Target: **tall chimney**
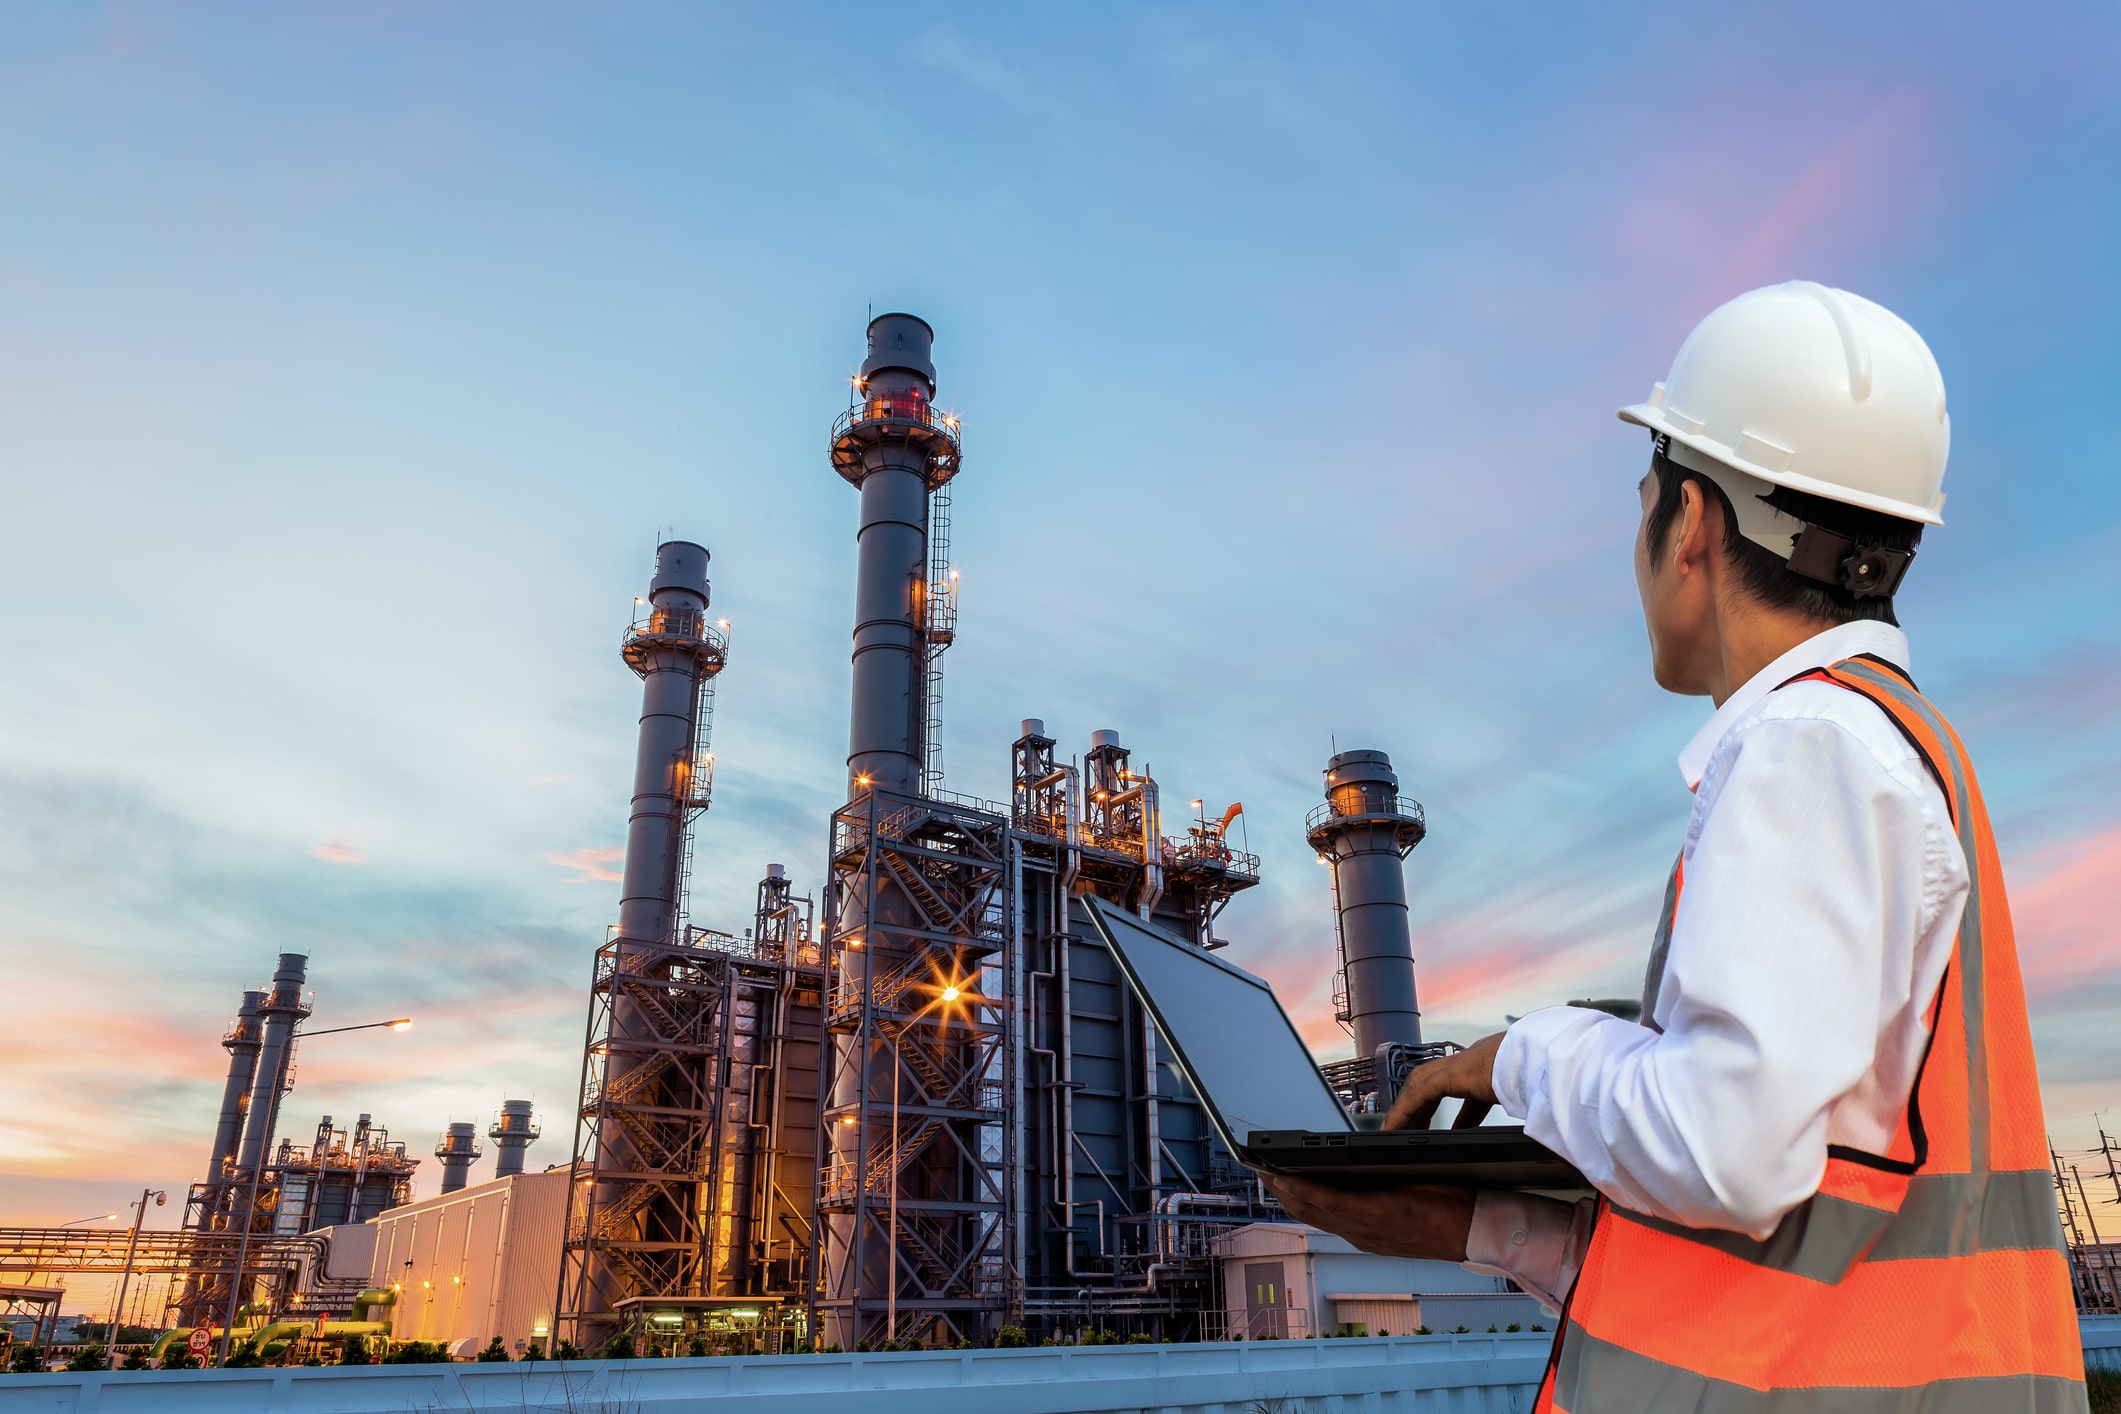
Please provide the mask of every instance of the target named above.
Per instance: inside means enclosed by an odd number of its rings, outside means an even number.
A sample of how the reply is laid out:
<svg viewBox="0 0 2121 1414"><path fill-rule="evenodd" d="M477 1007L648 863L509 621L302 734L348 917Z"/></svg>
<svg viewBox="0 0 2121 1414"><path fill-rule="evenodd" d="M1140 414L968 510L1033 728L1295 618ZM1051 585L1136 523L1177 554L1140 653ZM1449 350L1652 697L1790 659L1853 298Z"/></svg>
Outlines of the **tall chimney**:
<svg viewBox="0 0 2121 1414"><path fill-rule="evenodd" d="M1307 820L1309 844L1333 868L1347 1017L1353 1031L1357 1058L1370 1057L1388 1043L1417 1044L1422 1040L1402 860L1425 836L1425 820L1419 803L1399 795L1399 782L1384 751L1352 750L1332 756L1325 771L1325 803Z"/></svg>
<svg viewBox="0 0 2121 1414"><path fill-rule="evenodd" d="M719 673L726 659L726 640L707 619L709 551L693 542L671 541L658 546L657 565L645 611L628 631L621 651L629 665L645 680L619 918L619 936L636 942L671 942L676 923L686 808L703 795L711 776L711 763L693 760L701 682Z"/></svg>
<svg viewBox="0 0 2121 1414"><path fill-rule="evenodd" d="M527 1147L539 1137L540 1131L533 1118L531 1101L526 1099L504 1100L499 1116L487 1131L488 1138L494 1142L498 1150L495 1173L496 1180L520 1174L524 1171Z"/></svg>
<svg viewBox="0 0 2121 1414"><path fill-rule="evenodd" d="M434 1152L442 1168L441 1194L448 1195L466 1187L470 1167L483 1155L477 1140L476 1127L472 1122L452 1122Z"/></svg>
<svg viewBox="0 0 2121 1414"><path fill-rule="evenodd" d="M850 798L872 787L908 795L919 793L925 745L923 655L926 646L923 596L927 593L929 494L954 476L958 463L955 426L934 414L935 370L931 358L932 328L916 316L895 312L872 319L854 405L835 427L831 455L835 469L861 492L848 773Z"/></svg>
<svg viewBox="0 0 2121 1414"><path fill-rule="evenodd" d="M262 1031L258 1010L268 995L262 991L245 991L236 1017L222 1043L231 1055L216 1132L204 1183L215 1188L222 1182L228 1166L237 1158L250 1091L255 1081Z"/></svg>
<svg viewBox="0 0 2121 1414"><path fill-rule="evenodd" d="M309 1015L310 1007L302 992L306 973L306 954L281 954L270 990L256 1008L262 1024L260 1043L244 1125L239 1168L253 1174L268 1160L278 1108L292 1056L294 1034L298 1023Z"/></svg>

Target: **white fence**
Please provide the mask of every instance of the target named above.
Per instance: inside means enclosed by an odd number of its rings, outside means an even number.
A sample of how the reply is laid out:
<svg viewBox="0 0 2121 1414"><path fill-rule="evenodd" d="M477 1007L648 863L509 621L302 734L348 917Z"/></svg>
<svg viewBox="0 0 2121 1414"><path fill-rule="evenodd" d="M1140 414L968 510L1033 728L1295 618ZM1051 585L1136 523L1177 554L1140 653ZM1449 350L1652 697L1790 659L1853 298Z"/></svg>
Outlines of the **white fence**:
<svg viewBox="0 0 2121 1414"><path fill-rule="evenodd" d="M813 1414L789 1401L824 1396L841 1414L1114 1414L1155 1411L1182 1414L1523 1414L1543 1369L1549 1335L1513 1334L839 1355L513 1364L417 1365L0 1376L0 1414L435 1414L440 1411L536 1411L557 1414Z"/></svg>

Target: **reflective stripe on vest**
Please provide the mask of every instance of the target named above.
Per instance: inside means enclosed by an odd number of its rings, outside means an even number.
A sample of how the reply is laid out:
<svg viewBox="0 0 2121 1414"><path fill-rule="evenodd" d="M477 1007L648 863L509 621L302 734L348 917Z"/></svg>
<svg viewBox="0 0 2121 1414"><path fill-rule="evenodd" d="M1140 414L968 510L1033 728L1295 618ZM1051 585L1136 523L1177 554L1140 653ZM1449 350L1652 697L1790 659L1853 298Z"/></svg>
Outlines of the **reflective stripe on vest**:
<svg viewBox="0 0 2121 1414"><path fill-rule="evenodd" d="M1563 1414L1863 1414L2085 1411L2081 1352L2052 1186L2023 993L1999 862L1978 786L1955 734L1896 668L1851 659L1798 680L1828 681L1872 699L1905 735L1940 783L1967 861L1970 889L1952 954L1930 1011L1930 1040L1903 1118L1884 1155L1831 1146L1820 1187L1764 1240L1676 1224L1603 1201L1535 1409ZM1675 867L1645 986L1643 1022L1650 1023L1685 879Z"/></svg>

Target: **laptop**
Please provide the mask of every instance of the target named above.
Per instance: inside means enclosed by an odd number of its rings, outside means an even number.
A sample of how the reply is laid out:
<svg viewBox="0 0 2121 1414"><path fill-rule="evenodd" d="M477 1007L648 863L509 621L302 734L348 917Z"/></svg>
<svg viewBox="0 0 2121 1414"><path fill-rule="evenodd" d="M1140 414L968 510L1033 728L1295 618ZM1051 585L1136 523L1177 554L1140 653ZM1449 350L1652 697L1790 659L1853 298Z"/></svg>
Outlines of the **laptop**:
<svg viewBox="0 0 2121 1414"><path fill-rule="evenodd" d="M1360 1131L1321 1073L1267 982L1120 909L1086 897L1087 916L1141 1002L1150 1013L1173 1060L1195 1091L1218 1137L1241 1163L1260 1172L1297 1176L1343 1188L1385 1188L1421 1183L1582 1193L1589 1187L1574 1167L1513 1125L1394 1131Z"/></svg>

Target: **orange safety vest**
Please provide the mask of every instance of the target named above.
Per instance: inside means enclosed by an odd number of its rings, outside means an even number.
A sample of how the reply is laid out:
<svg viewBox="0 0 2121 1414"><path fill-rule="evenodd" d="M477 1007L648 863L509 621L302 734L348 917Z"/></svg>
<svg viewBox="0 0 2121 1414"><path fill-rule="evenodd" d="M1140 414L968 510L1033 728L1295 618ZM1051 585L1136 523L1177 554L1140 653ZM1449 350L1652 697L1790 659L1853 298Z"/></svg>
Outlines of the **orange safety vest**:
<svg viewBox="0 0 2121 1414"><path fill-rule="evenodd" d="M1872 699L1914 745L1942 786L1968 865L1970 884L1958 935L1931 1011L1929 1044L1897 1135L1882 1156L1830 1145L1821 1186L1764 1240L1664 1221L1601 1199L1591 1241L1561 1320L1534 1414L2081 1414L2087 1407L2081 1348L2056 1205L2023 991L1998 856L1980 792L1958 737L1898 669L1866 655L1795 679L1831 682ZM1675 869L1657 942L1667 944L1682 883ZM1653 1002L1665 948L1654 947L1647 992Z"/></svg>

